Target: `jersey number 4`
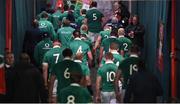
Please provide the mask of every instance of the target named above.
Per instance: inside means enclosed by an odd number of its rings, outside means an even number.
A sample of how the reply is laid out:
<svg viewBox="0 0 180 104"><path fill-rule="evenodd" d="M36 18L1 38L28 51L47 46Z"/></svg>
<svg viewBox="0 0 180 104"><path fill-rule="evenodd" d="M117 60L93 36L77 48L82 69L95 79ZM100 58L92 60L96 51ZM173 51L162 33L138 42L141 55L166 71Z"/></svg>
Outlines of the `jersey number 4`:
<svg viewBox="0 0 180 104"><path fill-rule="evenodd" d="M82 46L79 46L78 51L77 49L76 55L78 53L82 53Z"/></svg>

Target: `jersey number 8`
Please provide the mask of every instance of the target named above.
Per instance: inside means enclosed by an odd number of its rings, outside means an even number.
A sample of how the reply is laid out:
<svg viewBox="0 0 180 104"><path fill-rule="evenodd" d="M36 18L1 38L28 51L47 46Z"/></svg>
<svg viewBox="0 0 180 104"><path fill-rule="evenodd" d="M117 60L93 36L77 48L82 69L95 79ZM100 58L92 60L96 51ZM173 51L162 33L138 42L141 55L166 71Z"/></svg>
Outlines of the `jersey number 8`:
<svg viewBox="0 0 180 104"><path fill-rule="evenodd" d="M67 99L68 100L67 104L75 104L74 100L75 102L75 97L72 95L68 96Z"/></svg>

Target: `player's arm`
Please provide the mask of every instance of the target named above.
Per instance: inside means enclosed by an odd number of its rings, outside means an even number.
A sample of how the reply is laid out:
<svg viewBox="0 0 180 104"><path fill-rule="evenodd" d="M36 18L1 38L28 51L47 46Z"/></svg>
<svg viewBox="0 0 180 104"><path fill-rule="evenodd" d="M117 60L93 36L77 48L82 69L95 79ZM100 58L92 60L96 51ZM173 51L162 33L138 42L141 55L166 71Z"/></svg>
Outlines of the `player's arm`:
<svg viewBox="0 0 180 104"><path fill-rule="evenodd" d="M94 51L100 46L101 40L102 39L100 35L98 35L97 41L95 43Z"/></svg>
<svg viewBox="0 0 180 104"><path fill-rule="evenodd" d="M48 63L44 62L42 64L43 75L44 83L47 89L48 85Z"/></svg>
<svg viewBox="0 0 180 104"><path fill-rule="evenodd" d="M92 53L90 50L87 52L88 58L88 62L90 66L92 66L92 62L93 58Z"/></svg>
<svg viewBox="0 0 180 104"><path fill-rule="evenodd" d="M87 24L87 20L88 21L86 17L83 21L83 24Z"/></svg>
<svg viewBox="0 0 180 104"><path fill-rule="evenodd" d="M55 74L52 73L50 78L49 89L49 102L52 102L52 96L54 84L56 78Z"/></svg>
<svg viewBox="0 0 180 104"><path fill-rule="evenodd" d="M96 83L96 94L95 101L96 103L100 102L101 98L100 100L100 90L101 80L102 80L101 76L97 76Z"/></svg>
<svg viewBox="0 0 180 104"><path fill-rule="evenodd" d="M102 60L103 56L104 47L101 46L100 49L99 60L99 64Z"/></svg>
<svg viewBox="0 0 180 104"><path fill-rule="evenodd" d="M117 102L118 103L122 102L121 101L121 98L119 88L119 82L121 74L121 71L119 70L116 71L115 82L115 91Z"/></svg>

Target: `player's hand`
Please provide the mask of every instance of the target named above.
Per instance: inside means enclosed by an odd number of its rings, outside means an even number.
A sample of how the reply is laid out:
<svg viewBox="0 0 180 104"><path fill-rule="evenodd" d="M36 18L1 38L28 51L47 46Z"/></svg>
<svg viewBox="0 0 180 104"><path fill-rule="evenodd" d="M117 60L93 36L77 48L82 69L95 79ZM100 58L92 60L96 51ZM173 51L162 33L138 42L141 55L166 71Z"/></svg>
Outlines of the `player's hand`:
<svg viewBox="0 0 180 104"><path fill-rule="evenodd" d="M100 96L96 96L95 99L95 103L100 103L101 101Z"/></svg>

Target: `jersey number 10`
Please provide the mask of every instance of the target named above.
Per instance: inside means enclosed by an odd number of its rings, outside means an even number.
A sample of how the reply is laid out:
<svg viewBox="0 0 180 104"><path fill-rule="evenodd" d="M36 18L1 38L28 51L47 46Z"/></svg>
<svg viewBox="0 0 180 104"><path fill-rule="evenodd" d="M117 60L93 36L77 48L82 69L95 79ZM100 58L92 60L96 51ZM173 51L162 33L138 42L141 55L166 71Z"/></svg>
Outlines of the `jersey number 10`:
<svg viewBox="0 0 180 104"><path fill-rule="evenodd" d="M110 72L105 73L107 74L107 82L111 82L114 81L115 77L115 72L112 71Z"/></svg>

